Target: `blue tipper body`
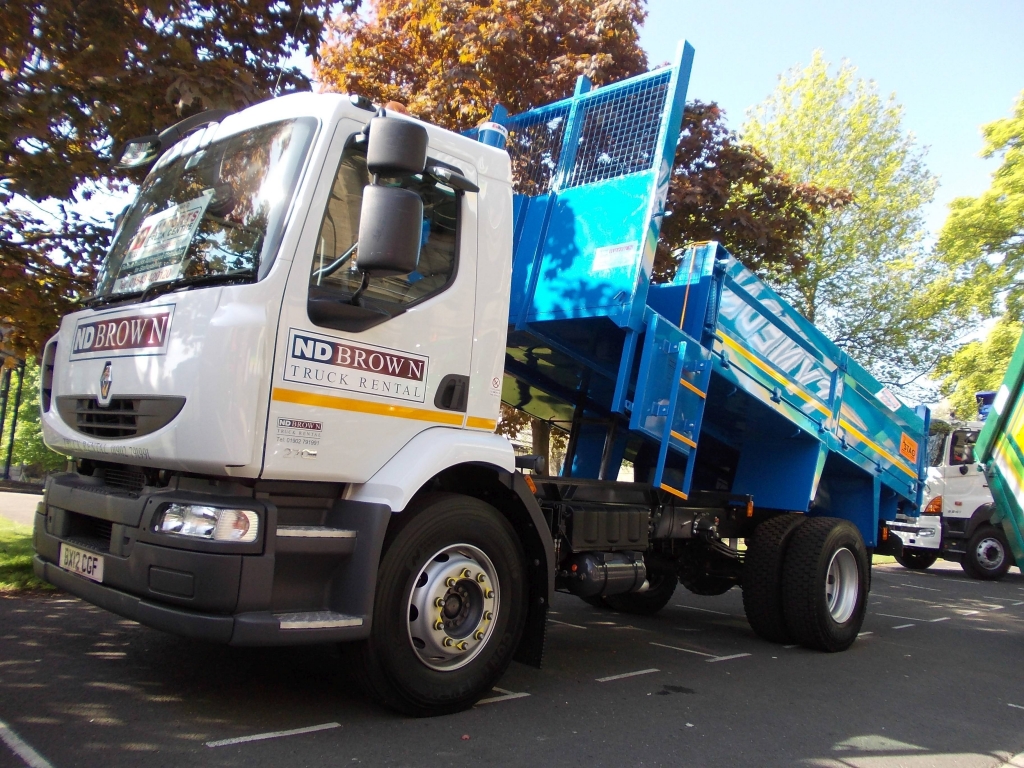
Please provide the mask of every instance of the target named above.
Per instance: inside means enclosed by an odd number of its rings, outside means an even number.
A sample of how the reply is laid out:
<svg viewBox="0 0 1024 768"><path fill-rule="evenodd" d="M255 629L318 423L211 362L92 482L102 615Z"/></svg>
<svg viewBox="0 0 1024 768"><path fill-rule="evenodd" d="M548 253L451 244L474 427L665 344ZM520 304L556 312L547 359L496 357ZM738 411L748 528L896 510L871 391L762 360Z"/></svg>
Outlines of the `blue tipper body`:
<svg viewBox="0 0 1024 768"><path fill-rule="evenodd" d="M682 118L693 48L681 42L673 65L595 90L581 77L573 97L511 117L497 107L491 120L506 126L516 192L513 272L503 401L570 432L563 475L614 481L624 458L634 463L635 479L684 501L701 490L751 495L757 507L842 517L858 525L867 546L876 546L881 522L901 513L917 515L922 491L929 411L908 408L716 242L697 244L678 254L679 268L671 284L651 285L651 275Z"/></svg>

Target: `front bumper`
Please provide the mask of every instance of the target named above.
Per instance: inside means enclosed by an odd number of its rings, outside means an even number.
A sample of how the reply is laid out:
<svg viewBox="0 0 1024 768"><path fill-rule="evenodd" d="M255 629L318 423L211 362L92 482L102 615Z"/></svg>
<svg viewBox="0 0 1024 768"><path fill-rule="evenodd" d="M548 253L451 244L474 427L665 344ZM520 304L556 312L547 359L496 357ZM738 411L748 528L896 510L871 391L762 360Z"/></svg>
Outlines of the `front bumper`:
<svg viewBox="0 0 1024 768"><path fill-rule="evenodd" d="M387 506L340 500L335 486L317 484L276 484L262 492L259 483L251 487L235 485L208 493L191 490L145 488L134 494L69 472L50 478L34 528L34 572L41 578L100 607L155 628L180 635L236 645L278 645L363 639L369 634L377 564L390 513ZM223 544L152 532L153 517L170 502L247 508L258 512L262 533L253 544ZM103 583L97 583L58 567L61 542L94 553L104 558Z"/></svg>
<svg viewBox="0 0 1024 768"><path fill-rule="evenodd" d="M941 522L938 517L927 517L922 516L913 522L892 521L887 523L889 530L899 536L905 548L932 550L938 553L942 539L942 531Z"/></svg>

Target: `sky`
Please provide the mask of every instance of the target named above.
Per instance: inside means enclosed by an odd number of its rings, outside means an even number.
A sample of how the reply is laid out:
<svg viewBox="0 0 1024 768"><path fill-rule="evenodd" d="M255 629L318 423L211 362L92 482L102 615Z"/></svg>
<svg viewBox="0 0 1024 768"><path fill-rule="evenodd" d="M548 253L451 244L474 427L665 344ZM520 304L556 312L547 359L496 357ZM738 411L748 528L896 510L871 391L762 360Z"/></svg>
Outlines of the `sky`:
<svg viewBox="0 0 1024 768"><path fill-rule="evenodd" d="M904 126L927 150L925 164L941 181L934 203L925 211L925 223L933 237L939 232L953 197L980 195L988 186L998 161L982 159L981 125L1009 115L1018 96L1024 89L1024 0L930 0L861 0L842 2L796 0L648 0L648 17L640 37L652 67L672 58L679 39L687 39L696 50L687 98L716 102L725 109L729 127L739 130L748 109L764 100L775 88L779 75L794 66L808 64L815 49L822 49L826 60L836 65L845 58L858 69L859 77L875 81L882 96L893 94L905 110Z"/></svg>
<svg viewBox="0 0 1024 768"><path fill-rule="evenodd" d="M946 217L948 202L958 196L976 196L986 189L998 161L981 159L983 124L1010 115L1015 100L1024 89L1024 0L931 0L861 0L842 2L799 0L648 0L648 16L640 38L652 67L672 59L679 40L687 38L696 50L687 98L714 101L725 109L729 127L739 130L748 109L764 100L773 90L781 73L794 66L807 64L816 48L834 65L847 58L863 78L875 81L884 97L892 93L905 109L904 125L927 150L926 164L941 180L935 200L924 213L929 234L936 236ZM90 209L120 210L124 199L99 199ZM310 73L311 61L294 61Z"/></svg>

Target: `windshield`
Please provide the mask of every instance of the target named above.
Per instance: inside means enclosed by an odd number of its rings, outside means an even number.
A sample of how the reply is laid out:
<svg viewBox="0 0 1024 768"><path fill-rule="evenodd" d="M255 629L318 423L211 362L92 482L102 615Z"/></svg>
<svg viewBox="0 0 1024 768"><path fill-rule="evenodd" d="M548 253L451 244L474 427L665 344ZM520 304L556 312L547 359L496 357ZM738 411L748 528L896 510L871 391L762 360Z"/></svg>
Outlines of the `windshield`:
<svg viewBox="0 0 1024 768"><path fill-rule="evenodd" d="M139 293L153 284L236 275L243 280L265 274L279 246L286 213L317 122L312 117L270 124L227 137L198 150L159 162L143 183L138 196L128 212L99 274L96 296L115 296Z"/></svg>

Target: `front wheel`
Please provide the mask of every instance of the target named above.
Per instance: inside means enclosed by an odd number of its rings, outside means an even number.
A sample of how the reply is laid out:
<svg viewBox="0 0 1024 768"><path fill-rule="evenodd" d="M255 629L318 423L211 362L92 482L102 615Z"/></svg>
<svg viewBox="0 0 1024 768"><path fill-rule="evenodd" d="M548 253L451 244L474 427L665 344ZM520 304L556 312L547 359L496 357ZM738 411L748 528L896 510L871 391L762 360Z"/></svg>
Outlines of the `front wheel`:
<svg viewBox="0 0 1024 768"><path fill-rule="evenodd" d="M526 579L522 549L511 525L496 509L476 499L453 494L435 494L402 515L413 515L395 536L379 565L371 637L356 647L356 673L369 693L387 706L405 714L425 717L452 713L470 707L495 684L507 668L521 636L526 616Z"/></svg>
<svg viewBox="0 0 1024 768"><path fill-rule="evenodd" d="M846 520L822 517L808 519L796 529L786 553L782 580L784 613L787 628L795 641L809 648L831 652L846 650L855 640L863 623L867 603L869 566L866 549L858 529Z"/></svg>
<svg viewBox="0 0 1024 768"><path fill-rule="evenodd" d="M916 551L904 548L901 554L894 556L899 564L908 569L915 570L925 570L932 566L938 559L937 554L932 553L925 551Z"/></svg>
<svg viewBox="0 0 1024 768"><path fill-rule="evenodd" d="M962 565L967 574L973 578L985 580L996 580L1003 577L1011 565L1011 557L1005 537L996 527L987 524L979 526L968 542Z"/></svg>

